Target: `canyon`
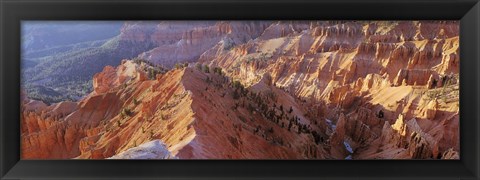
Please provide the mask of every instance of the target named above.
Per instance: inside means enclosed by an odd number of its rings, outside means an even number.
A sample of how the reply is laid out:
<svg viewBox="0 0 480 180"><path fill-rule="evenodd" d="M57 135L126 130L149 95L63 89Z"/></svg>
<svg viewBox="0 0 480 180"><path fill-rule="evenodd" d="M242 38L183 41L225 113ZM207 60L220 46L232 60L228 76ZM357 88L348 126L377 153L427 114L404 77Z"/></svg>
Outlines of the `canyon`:
<svg viewBox="0 0 480 180"><path fill-rule="evenodd" d="M134 58L122 59L118 65L107 65L91 79L92 91L77 101L64 101L56 103L47 103L29 98L26 92L21 93L21 159L319 159L460 159L459 110L459 22L455 21L251 21L199 21L190 23L173 23L163 22L146 29L141 22L127 22L120 32L121 39L127 42L151 42L153 48L140 52Z"/></svg>

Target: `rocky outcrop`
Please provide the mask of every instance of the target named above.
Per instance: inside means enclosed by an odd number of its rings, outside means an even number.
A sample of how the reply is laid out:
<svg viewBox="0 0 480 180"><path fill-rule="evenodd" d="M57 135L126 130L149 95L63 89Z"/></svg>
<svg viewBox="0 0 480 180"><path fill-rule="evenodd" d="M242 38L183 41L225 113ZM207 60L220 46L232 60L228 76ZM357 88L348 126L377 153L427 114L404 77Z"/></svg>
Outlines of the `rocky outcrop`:
<svg viewBox="0 0 480 180"><path fill-rule="evenodd" d="M425 139L424 137L423 137L419 134L415 132L412 132L411 136L410 134L410 139L408 147L408 152L412 159L427 159L433 157L430 145L429 144Z"/></svg>
<svg viewBox="0 0 480 180"><path fill-rule="evenodd" d="M361 122L370 127L374 127L379 125L385 121L385 120L382 109L377 112L375 112L370 109L364 108L365 107L361 107L356 110L357 117L356 118L356 119Z"/></svg>
<svg viewBox="0 0 480 180"><path fill-rule="evenodd" d="M407 122L405 121L403 116L401 114L394 124L390 128L386 122L381 133L382 139L382 144L392 144L395 146L392 148L405 149L408 154L408 158L417 159L426 159L437 158L439 154L438 146L438 142L430 135L424 132L418 124L416 119L412 119Z"/></svg>
<svg viewBox="0 0 480 180"><path fill-rule="evenodd" d="M394 84L398 86L411 86L415 85L416 86L420 86L427 85L429 78L433 74L428 70L411 70L401 69L398 73L394 81Z"/></svg>
<svg viewBox="0 0 480 180"><path fill-rule="evenodd" d="M442 158L443 159L460 159L459 153L456 151L452 149L449 149L443 153Z"/></svg>
<svg viewBox="0 0 480 180"><path fill-rule="evenodd" d="M337 121L335 130L331 138L330 143L332 145L338 145L343 144L344 138L345 140L346 130L346 125L347 121L345 115L341 113Z"/></svg>
<svg viewBox="0 0 480 180"><path fill-rule="evenodd" d="M439 104L437 100L432 100L434 101L430 101L426 106L426 110L424 112L423 116L428 119L434 119L436 115L438 106L440 106L437 104Z"/></svg>

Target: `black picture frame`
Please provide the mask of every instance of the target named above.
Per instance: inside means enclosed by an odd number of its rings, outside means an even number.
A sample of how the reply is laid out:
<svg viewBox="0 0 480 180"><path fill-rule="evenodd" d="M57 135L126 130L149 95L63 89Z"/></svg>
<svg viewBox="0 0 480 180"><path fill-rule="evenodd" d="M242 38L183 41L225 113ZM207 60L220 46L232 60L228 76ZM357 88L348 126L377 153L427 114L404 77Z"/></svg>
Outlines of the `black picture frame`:
<svg viewBox="0 0 480 180"><path fill-rule="evenodd" d="M163 0L156 1L146 0L119 0L113 1L101 0L0 0L0 38L1 42L0 79L0 130L1 134L0 145L0 179L86 179L90 178L115 179L169 178L184 179L359 179L452 179L458 180L479 179L480 175L479 122L480 84L479 80L480 4L477 0L299 0ZM460 160L356 160L352 161L336 160L163 160L156 161L146 160L20 160L19 100L20 90L20 24L21 20L184 20L196 20L328 20L460 20L461 27L460 40L460 54L461 58L460 75L460 111L461 145Z"/></svg>

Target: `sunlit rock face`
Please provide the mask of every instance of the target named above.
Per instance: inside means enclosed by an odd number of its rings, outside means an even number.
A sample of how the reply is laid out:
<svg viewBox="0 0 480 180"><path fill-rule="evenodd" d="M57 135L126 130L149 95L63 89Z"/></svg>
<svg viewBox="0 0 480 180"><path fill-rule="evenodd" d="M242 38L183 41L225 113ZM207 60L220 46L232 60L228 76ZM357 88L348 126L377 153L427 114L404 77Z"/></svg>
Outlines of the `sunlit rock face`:
<svg viewBox="0 0 480 180"><path fill-rule="evenodd" d="M221 22L213 21L199 21L186 23L182 21L165 21L157 24L147 23L149 25L145 27L145 23L132 22L125 25L122 31L122 38L137 41L145 41L155 44L155 48L142 53L137 57L168 67L173 67L176 63L189 62L194 62L206 51L210 49L217 44L221 44L222 49L229 49L239 44L243 44L258 37L268 26L271 23L267 21L225 21Z"/></svg>
<svg viewBox="0 0 480 180"><path fill-rule="evenodd" d="M64 102L50 105L22 97L22 159L105 159L244 159L459 159L459 23L452 21L417 21L381 22L347 21L343 22L277 21L246 22L242 21L211 22L190 23L166 22L145 29L136 22L128 22L121 31L122 38L134 41L149 41L158 47L138 56L154 64L124 59L118 67L107 66L93 77L93 91L78 102ZM169 70L163 67L173 67L178 61L183 63Z"/></svg>

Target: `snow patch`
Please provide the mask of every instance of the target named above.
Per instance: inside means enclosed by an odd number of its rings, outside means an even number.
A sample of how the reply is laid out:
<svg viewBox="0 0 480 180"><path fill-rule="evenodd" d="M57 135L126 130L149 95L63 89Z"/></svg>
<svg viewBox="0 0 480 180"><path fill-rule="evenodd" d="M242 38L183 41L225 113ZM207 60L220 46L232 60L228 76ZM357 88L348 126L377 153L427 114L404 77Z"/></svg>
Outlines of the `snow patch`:
<svg viewBox="0 0 480 180"><path fill-rule="evenodd" d="M170 151L166 148L165 144L159 140L152 140L154 141L147 142L136 147L131 148L123 152L113 156L107 159L178 159L178 158L172 155Z"/></svg>
<svg viewBox="0 0 480 180"><path fill-rule="evenodd" d="M332 121L328 119L325 119L325 121L326 121L328 126L334 131L335 131L336 127L336 125L332 123Z"/></svg>
<svg viewBox="0 0 480 180"><path fill-rule="evenodd" d="M352 160L352 155L347 155L349 156L345 157L345 160Z"/></svg>
<svg viewBox="0 0 480 180"><path fill-rule="evenodd" d="M345 148L349 153L353 153L353 150L348 142L344 141L343 143L344 143Z"/></svg>

